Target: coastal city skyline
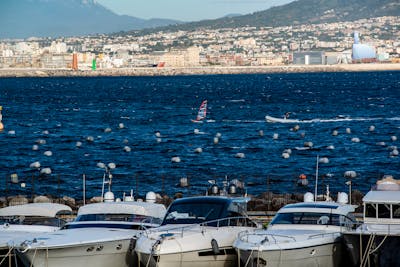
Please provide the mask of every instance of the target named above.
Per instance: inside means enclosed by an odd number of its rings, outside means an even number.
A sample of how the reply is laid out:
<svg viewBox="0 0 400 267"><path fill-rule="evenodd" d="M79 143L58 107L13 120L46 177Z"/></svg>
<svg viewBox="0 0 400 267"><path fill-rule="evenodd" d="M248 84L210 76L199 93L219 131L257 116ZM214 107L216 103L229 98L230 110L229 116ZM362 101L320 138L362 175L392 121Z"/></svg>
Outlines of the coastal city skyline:
<svg viewBox="0 0 400 267"><path fill-rule="evenodd" d="M291 2L294 0L217 0L197 1L189 0L185 1L177 0L171 0L167 1L159 0L141 1L119 0L97 0L98 3L108 8L112 11L120 15L128 15L144 19L158 18L179 20L187 22L221 18L228 15L237 14L243 15L267 9L271 7L286 4Z"/></svg>
<svg viewBox="0 0 400 267"><path fill-rule="evenodd" d="M14 5L10 0L5 0L0 7L17 7L22 11L31 8L31 12L37 15L46 10L45 17L50 11L61 12L55 21L44 20L30 28L28 32L19 32L19 37L9 37L17 31L24 28L14 26L0 31L0 69L29 68L71 70L95 70L145 68L169 68L228 67L244 66L249 67L297 65L335 65L357 63L400 63L399 26L400 22L395 3L382 7L384 13L376 13L372 7L381 3L369 4L373 13L361 11L351 16L346 10L359 10L360 4L355 0L344 7L340 5L326 6L323 0L317 5L301 0L253 14L237 17L191 23L180 23L170 20L142 20L132 17L117 15L107 8L98 0L76 0L65 2L58 0L22 0ZM127 13L132 7L122 0L114 3L125 7ZM313 7L319 12L305 15L305 12ZM72 23L66 13L77 16ZM56 31L51 33L46 29L50 24ZM21 25L33 26L28 21L21 21ZM290 17L292 22L282 21L282 17ZM232 4L240 5L242 0L235 0ZM121 22L125 23L125 30L121 30ZM131 29L136 22L137 30ZM8 9L1 9L5 15ZM16 20L8 18L9 23ZM220 2L208 2L216 5ZM172 8L176 3L170 2ZM114 28L106 28L112 24ZM384 0L390 3L394 0ZM140 7L146 9L146 4Z"/></svg>
<svg viewBox="0 0 400 267"><path fill-rule="evenodd" d="M138 35L109 36L105 35L49 39L45 38L35 38L23 41L10 41L0 42L0 50L2 54L0 58L0 68L26 68L92 70L151 67L166 67L179 68L217 66L227 67L238 66L252 66L313 65L332 65L352 63L352 49L354 42L353 34L357 30L361 35L361 43L368 44L375 52L365 60L395 63L399 63L400 47L397 29L400 24L399 17L380 17L349 22L269 28L244 27L235 29L231 28L216 30L211 29L207 30L201 29L191 32L185 31L165 33L153 33ZM393 37L388 37L387 32L393 32Z"/></svg>

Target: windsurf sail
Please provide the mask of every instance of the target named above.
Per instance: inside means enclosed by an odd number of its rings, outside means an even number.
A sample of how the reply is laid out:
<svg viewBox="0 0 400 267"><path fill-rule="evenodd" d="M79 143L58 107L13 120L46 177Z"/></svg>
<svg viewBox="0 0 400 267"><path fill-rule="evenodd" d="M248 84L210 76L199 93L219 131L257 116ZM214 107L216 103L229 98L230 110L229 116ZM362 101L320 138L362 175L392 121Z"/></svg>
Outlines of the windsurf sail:
<svg viewBox="0 0 400 267"><path fill-rule="evenodd" d="M2 122L2 116L1 112L2 110L2 106L0 106L0 132L3 131L4 127L3 123Z"/></svg>
<svg viewBox="0 0 400 267"><path fill-rule="evenodd" d="M195 120L193 120L191 121L198 122L202 121L206 118L207 110L207 100L204 100L201 104L199 108L197 116Z"/></svg>

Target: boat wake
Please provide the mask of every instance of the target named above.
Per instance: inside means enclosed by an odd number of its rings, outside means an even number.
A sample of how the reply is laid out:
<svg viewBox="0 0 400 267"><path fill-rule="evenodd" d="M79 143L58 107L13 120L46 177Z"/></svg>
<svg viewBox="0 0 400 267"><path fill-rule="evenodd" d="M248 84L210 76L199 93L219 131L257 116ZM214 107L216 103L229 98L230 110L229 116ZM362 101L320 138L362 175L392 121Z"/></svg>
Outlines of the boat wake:
<svg viewBox="0 0 400 267"><path fill-rule="evenodd" d="M307 120L289 119L272 117L267 115L265 118L266 122L275 123L320 123L341 122L362 121L371 121L392 120L400 120L400 117L385 118L381 117L376 118L364 117L366 118L361 117L357 118L351 118L347 117L343 118L342 117L338 118L328 119L322 119L318 118Z"/></svg>
<svg viewBox="0 0 400 267"><path fill-rule="evenodd" d="M261 123L265 121L261 120L235 120L223 119L222 122L228 122L233 123L231 122L240 123Z"/></svg>
<svg viewBox="0 0 400 267"><path fill-rule="evenodd" d="M236 103L245 102L245 99L231 99L233 100L229 100L226 102Z"/></svg>

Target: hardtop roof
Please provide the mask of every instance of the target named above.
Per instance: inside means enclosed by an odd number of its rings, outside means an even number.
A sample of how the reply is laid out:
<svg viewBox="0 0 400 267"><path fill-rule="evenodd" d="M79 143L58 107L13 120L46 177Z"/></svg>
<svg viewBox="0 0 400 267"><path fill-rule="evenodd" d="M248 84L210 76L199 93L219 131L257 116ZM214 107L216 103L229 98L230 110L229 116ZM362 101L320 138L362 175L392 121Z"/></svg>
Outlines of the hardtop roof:
<svg viewBox="0 0 400 267"><path fill-rule="evenodd" d="M317 213L324 212L338 214L346 215L351 212L354 212L356 206L346 204L342 204L334 202L322 201L318 201L316 202L303 202L291 204L286 205L279 210L278 213L301 212L313 212Z"/></svg>
<svg viewBox="0 0 400 267"><path fill-rule="evenodd" d="M129 201L124 202L105 202L89 204L83 206L79 208L78 212L78 216L80 215L93 214L132 214L152 217L157 218L163 218L165 214L166 210L165 206L161 204L145 202Z"/></svg>
<svg viewBox="0 0 400 267"><path fill-rule="evenodd" d="M57 213L64 212L71 213L72 211L71 207L63 204L53 203L30 203L26 204L13 206L10 206L0 209L0 216L27 216L56 217Z"/></svg>

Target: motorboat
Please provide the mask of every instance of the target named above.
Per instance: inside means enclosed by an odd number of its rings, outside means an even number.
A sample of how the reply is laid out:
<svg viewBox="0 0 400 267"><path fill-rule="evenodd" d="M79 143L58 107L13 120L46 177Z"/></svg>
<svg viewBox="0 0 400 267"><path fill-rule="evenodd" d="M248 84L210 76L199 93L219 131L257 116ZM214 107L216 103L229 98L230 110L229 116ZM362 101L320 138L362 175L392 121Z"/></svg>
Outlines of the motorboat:
<svg viewBox="0 0 400 267"><path fill-rule="evenodd" d="M285 116L286 117L280 118L271 116L267 115L265 117L266 122L277 123L296 123L303 122L297 119L290 119Z"/></svg>
<svg viewBox="0 0 400 267"><path fill-rule="evenodd" d="M265 116L265 121L269 123L328 123L344 121L350 121L365 120L362 118L352 118L345 116L339 116L335 118L321 119L322 118L306 119L301 120L299 119L289 119L288 113L286 114L282 118L278 117L275 117L268 115Z"/></svg>
<svg viewBox="0 0 400 267"><path fill-rule="evenodd" d="M342 247L342 233L345 229L349 229L355 224L355 218L353 214L355 210L355 206L347 204L347 194L340 192L338 198L339 202L333 202L327 193L325 201L316 201L313 194L309 192L305 194L304 202L289 204L281 208L276 214L266 229L246 231L239 233L237 239L232 246L237 250L238 260L242 266L294 267L301 266L322 266L326 267L337 266L343 266Z"/></svg>
<svg viewBox="0 0 400 267"><path fill-rule="evenodd" d="M73 212L70 207L66 205L55 203L30 203L26 204L5 207L0 209L0 266L15 266L15 256L13 251L13 247L9 247L8 243L14 239L46 232L53 232L57 230L67 222L61 217L64 215L69 215Z"/></svg>
<svg viewBox="0 0 400 267"><path fill-rule="evenodd" d="M251 221L246 215L246 204L249 199L245 197L215 196L197 196L178 199L173 202L168 209L162 224L159 228L151 229L142 233L137 239L135 246L135 252L140 263L144 266L172 267L179 266L183 267L186 266L194 267L199 266L213 266L217 267L221 266L236 266L237 262L237 257L232 245L238 233L247 230L256 228L257 224Z"/></svg>
<svg viewBox="0 0 400 267"><path fill-rule="evenodd" d="M224 196L203 196L199 197L192 197L175 200L169 208L161 226L153 230L145 231L137 240L135 246L135 251L141 264L145 266L157 266L162 267L171 266L235 266L237 262L236 254L232 246L236 236L239 232L257 227L258 226L247 217L243 216L244 206L247 200L244 198L232 198Z"/></svg>
<svg viewBox="0 0 400 267"><path fill-rule="evenodd" d="M95 266L99 267L120 266L130 266L132 261L128 254L129 249L132 236L137 234L144 229L159 226L166 211L164 205L150 202L136 201L114 201L114 196L111 192L107 192L104 196L104 202L85 205L79 208L77 216L73 222L66 224L63 228L58 231L35 236L34 238L21 240L16 246L18 255L27 266L55 266L59 267L68 266Z"/></svg>
<svg viewBox="0 0 400 267"><path fill-rule="evenodd" d="M378 266L382 267L387 266L400 266L400 262L398 258L398 250L400 246L400 180L396 180L391 176L387 176L377 182L363 198L363 223L354 230L345 232L344 236L346 247L350 253L351 265L356 266Z"/></svg>

